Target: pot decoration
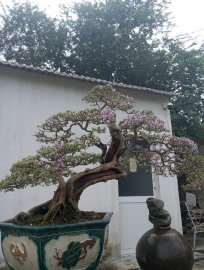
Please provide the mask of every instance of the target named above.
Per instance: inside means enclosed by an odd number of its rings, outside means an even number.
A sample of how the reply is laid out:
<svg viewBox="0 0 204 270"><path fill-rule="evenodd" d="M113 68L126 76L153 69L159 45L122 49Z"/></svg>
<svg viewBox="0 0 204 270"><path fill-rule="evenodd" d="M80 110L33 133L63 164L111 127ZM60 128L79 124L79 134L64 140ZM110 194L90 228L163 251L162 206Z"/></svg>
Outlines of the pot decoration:
<svg viewBox="0 0 204 270"><path fill-rule="evenodd" d="M102 220L89 221L71 224L42 226L30 226L16 225L7 221L0 224L2 244L2 249L6 263L11 270L64 270L68 269L73 270L95 270L99 263L102 255L105 229L110 220L112 213L106 213Z"/></svg>
<svg viewBox="0 0 204 270"><path fill-rule="evenodd" d="M153 198L150 198L146 200L149 211L149 218L150 222L154 224L154 228L148 231L142 236L137 245L136 250L136 257L139 264L142 270L192 270L193 264L193 254L192 249L186 239L178 232L170 227L171 221L171 216L167 211L163 209L165 203L161 200Z"/></svg>

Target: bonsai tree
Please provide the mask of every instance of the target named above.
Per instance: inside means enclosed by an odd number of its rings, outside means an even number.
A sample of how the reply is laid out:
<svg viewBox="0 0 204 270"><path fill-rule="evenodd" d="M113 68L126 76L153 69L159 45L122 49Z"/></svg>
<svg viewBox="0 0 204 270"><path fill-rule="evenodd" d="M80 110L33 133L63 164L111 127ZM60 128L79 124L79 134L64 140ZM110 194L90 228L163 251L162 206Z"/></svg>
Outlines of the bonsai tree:
<svg viewBox="0 0 204 270"><path fill-rule="evenodd" d="M194 142L186 138L179 138L172 136L165 126L164 122L160 120L149 110L135 111L133 98L115 91L109 84L105 86L95 86L83 100L89 104L89 108L81 111L68 111L56 114L47 119L39 128L35 138L43 145L34 156L29 156L14 164L11 168L11 173L0 182L0 190L9 191L25 188L26 186L51 185L56 184L57 188L52 199L40 205L33 208L26 213L21 213L14 217L14 222L20 222L28 220L31 224L37 215L37 223L47 224L54 222L66 222L81 215L78 205L81 194L88 186L114 179L121 179L126 177L126 168L131 162L135 167L140 165L150 166L155 174L181 174L185 173L190 181L195 177L195 173L199 172L199 177L203 176L202 166L197 166L200 161L197 154L197 147ZM106 134L108 130L110 138L107 140ZM116 119L116 114L120 114L120 119Z"/></svg>

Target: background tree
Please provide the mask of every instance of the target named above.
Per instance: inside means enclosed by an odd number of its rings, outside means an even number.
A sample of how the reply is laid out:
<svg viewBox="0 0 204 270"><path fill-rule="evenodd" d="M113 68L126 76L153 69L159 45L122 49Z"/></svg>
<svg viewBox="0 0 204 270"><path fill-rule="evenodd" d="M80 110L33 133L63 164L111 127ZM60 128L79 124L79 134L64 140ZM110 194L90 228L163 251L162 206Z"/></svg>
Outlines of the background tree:
<svg viewBox="0 0 204 270"><path fill-rule="evenodd" d="M175 97L173 102L174 106L171 112L173 128L174 132L177 136L185 136L189 137L193 139L200 145L204 145L204 87L203 83L204 75L204 51L202 48L196 49L192 47L189 49L184 49L178 42L174 42L171 46L172 62L171 69L172 79L173 83L172 88L178 96Z"/></svg>
<svg viewBox="0 0 204 270"><path fill-rule="evenodd" d="M177 96L173 100L172 116L173 130L176 135L192 138L200 144L204 144L203 104L204 52L203 48L196 48L193 43L190 47L188 38L174 39L169 37L171 24L168 12L170 1L166 0L105 0L92 3L88 1L75 4L71 7L64 5L58 18L52 19L37 7L27 3L13 5L2 11L2 21L0 31L0 53L8 60L14 60L20 63L30 64L67 72L74 72L78 74L119 82L176 92Z"/></svg>
<svg viewBox="0 0 204 270"><path fill-rule="evenodd" d="M14 1L12 6L2 7L2 12L0 17L1 21L0 36L0 47L1 55L7 60L12 60L22 64L32 65L42 67L64 70L64 64L65 54L69 49L70 43L69 38L68 29L62 17L60 20L50 18L45 12L39 10L38 6L32 4L28 2L20 3Z"/></svg>
<svg viewBox="0 0 204 270"><path fill-rule="evenodd" d="M130 83L138 85L147 81L151 70L153 57L153 50L158 47L159 41L155 34L164 36L168 20L168 15L166 11L168 1L146 0L148 1L141 0L137 1L129 0L124 1L108 0L91 3L87 2L76 4L72 10L74 14L71 26L73 34L73 47L71 61L73 69L79 74L83 74L109 80L121 81L125 83Z"/></svg>

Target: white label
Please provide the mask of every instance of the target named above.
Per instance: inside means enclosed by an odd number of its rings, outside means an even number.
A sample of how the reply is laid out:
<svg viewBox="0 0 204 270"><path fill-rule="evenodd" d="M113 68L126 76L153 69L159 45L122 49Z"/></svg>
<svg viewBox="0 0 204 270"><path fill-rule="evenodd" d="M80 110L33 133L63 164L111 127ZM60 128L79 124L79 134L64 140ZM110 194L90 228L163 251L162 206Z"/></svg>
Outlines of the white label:
<svg viewBox="0 0 204 270"><path fill-rule="evenodd" d="M137 162L135 158L130 158L129 160L129 164L130 172L137 172Z"/></svg>
<svg viewBox="0 0 204 270"><path fill-rule="evenodd" d="M196 207L196 195L192 193L186 192L186 202L188 206Z"/></svg>

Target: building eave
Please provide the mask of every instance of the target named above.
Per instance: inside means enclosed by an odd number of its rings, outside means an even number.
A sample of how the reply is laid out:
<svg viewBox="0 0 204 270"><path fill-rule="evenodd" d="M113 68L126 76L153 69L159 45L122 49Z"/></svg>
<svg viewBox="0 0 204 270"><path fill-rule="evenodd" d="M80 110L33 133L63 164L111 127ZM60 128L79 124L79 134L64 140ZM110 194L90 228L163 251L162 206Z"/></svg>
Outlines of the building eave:
<svg viewBox="0 0 204 270"><path fill-rule="evenodd" d="M126 89L138 91L146 93L150 93L158 95L160 95L168 97L172 97L176 94L172 92L170 92L144 87L127 84L120 83L103 80L75 74L73 73L68 73L50 70L43 68L36 67L29 65L21 64L15 63L17 62L6 61L0 60L0 66L2 66L20 70L22 70L35 73L56 77L60 77L62 78L75 80L82 81L99 84L109 84L113 86L113 87Z"/></svg>

